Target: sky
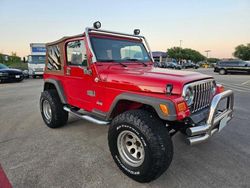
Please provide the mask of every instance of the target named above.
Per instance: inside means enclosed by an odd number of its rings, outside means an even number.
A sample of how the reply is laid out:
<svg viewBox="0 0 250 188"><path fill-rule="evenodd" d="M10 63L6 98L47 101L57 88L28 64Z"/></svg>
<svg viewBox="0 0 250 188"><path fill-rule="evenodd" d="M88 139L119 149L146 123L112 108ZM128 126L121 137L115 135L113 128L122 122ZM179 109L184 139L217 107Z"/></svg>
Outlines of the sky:
<svg viewBox="0 0 250 188"><path fill-rule="evenodd" d="M182 48L191 48L197 50L204 55L206 55L205 50L211 50L208 57L227 58L232 57L233 50L237 45L250 43L250 0L209 0L205 1L199 0L125 0L121 1L117 0L73 0L69 1L57 0L44 0L40 1L30 0L0 0L0 53L9 54L12 52L16 52L18 56L24 57L30 54L30 49L29 44L38 42L43 43L54 41L64 36L76 35L84 32L85 27L91 27L93 22L99 20L102 24L102 29L129 33L133 33L134 28L139 28L150 44L152 51L165 51L169 48L176 46L180 46L180 39Z"/></svg>

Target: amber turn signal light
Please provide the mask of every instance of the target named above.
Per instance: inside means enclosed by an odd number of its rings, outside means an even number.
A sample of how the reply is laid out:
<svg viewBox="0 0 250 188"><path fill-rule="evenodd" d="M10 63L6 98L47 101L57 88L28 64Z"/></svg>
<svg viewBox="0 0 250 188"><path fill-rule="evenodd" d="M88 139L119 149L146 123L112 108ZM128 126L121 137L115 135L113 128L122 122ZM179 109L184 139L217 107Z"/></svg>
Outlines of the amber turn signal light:
<svg viewBox="0 0 250 188"><path fill-rule="evenodd" d="M158 105L160 106L160 108L164 115L167 115L165 116L169 115L169 110L167 106L168 105L162 104Z"/></svg>
<svg viewBox="0 0 250 188"><path fill-rule="evenodd" d="M182 103L178 103L177 106L179 112L186 111L187 110L187 106L186 106L185 102L180 102Z"/></svg>

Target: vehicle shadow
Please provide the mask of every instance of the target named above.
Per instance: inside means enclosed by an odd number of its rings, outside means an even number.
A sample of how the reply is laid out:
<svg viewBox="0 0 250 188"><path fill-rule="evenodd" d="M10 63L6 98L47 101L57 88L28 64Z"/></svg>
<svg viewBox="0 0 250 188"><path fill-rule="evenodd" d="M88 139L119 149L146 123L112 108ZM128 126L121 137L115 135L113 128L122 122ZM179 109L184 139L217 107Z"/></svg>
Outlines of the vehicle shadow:
<svg viewBox="0 0 250 188"><path fill-rule="evenodd" d="M17 81L0 81L0 84L7 84L5 85L15 83L20 83L24 81L24 78L23 80Z"/></svg>
<svg viewBox="0 0 250 188"><path fill-rule="evenodd" d="M250 73L244 72L228 72L227 75L244 75L249 76L250 74Z"/></svg>

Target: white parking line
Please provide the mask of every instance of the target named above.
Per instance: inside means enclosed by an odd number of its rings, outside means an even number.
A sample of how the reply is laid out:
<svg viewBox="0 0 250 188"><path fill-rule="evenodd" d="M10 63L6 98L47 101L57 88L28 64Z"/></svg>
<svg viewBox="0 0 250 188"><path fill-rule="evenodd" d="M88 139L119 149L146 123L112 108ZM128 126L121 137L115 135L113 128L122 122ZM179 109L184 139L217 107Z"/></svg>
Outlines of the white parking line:
<svg viewBox="0 0 250 188"><path fill-rule="evenodd" d="M226 87L233 90L243 92L250 92L250 88L249 87L241 86L243 85L229 84L221 82L219 83Z"/></svg>
<svg viewBox="0 0 250 188"><path fill-rule="evenodd" d="M243 85L250 85L250 80L249 80L247 81L246 81L240 84Z"/></svg>

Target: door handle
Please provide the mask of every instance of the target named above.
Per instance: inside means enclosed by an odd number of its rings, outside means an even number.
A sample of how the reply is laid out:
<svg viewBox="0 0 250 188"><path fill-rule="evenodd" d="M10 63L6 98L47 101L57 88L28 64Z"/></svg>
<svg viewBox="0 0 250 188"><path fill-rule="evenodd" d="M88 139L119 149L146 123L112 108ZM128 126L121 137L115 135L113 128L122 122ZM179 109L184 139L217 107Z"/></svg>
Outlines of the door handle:
<svg viewBox="0 0 250 188"><path fill-rule="evenodd" d="M68 67L66 69L66 75L70 75L71 73L71 69L72 68Z"/></svg>

